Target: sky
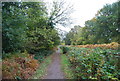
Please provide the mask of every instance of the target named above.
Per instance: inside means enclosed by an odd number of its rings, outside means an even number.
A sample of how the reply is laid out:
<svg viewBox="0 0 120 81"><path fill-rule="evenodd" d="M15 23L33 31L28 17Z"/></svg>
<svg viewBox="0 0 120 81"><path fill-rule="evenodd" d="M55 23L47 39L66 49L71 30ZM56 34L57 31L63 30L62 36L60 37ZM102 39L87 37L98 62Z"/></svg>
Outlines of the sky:
<svg viewBox="0 0 120 81"><path fill-rule="evenodd" d="M68 27L64 27L60 26L58 27L61 28L63 30L68 31L66 32L70 31L70 28L72 28L76 25L80 25L80 26L84 27L84 25L85 21L89 20L93 18L99 9L100 10L102 7L103 9L103 6L107 4L111 4L115 2L117 2L117 0L64 0L68 3L66 5L70 4L73 5L73 9L74 9L73 13L71 15L71 19L72 17L73 24ZM54 0L45 0L46 2L50 2Z"/></svg>

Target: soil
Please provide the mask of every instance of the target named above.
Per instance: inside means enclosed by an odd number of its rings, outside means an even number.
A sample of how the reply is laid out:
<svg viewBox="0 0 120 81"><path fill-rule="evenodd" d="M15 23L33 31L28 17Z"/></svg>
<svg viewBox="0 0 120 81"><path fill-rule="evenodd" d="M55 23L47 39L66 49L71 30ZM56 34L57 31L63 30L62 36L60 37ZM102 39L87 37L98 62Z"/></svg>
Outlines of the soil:
<svg viewBox="0 0 120 81"><path fill-rule="evenodd" d="M52 62L48 67L47 71L47 75L44 76L44 79L64 79L64 75L62 71L61 71L60 58L60 48L58 48L58 50L54 53L52 58Z"/></svg>

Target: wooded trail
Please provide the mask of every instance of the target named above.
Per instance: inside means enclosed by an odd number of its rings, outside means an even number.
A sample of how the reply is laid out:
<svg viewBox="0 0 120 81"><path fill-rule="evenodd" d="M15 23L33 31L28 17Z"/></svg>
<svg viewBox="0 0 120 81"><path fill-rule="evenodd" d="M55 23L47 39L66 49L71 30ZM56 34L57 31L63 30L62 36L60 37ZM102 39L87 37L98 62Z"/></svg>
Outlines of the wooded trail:
<svg viewBox="0 0 120 81"><path fill-rule="evenodd" d="M64 79L64 76L62 71L61 71L60 58L60 48L58 48L58 49L54 54L52 58L52 62L48 67L47 71L47 75L43 77L45 78L43 79Z"/></svg>

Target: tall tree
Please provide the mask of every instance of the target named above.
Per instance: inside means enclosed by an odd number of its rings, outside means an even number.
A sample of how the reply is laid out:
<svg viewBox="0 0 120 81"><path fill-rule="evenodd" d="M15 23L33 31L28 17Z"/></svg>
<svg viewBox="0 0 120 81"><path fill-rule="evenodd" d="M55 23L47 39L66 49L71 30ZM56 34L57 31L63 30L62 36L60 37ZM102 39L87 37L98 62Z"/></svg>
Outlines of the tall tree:
<svg viewBox="0 0 120 81"><path fill-rule="evenodd" d="M71 37L72 41L70 42L73 42L77 44L90 44L105 43L116 42L120 43L120 29L119 25L120 19L119 21L120 17L119 15L120 11L119 6L120 1L116 2L112 4L108 4L103 7L103 8L98 11L95 17L90 20L86 21L85 23L85 27L79 28L81 29L77 32L79 33ZM68 36L72 31L72 30L67 34ZM70 39L67 35L66 38L66 39ZM74 40L79 40L79 42L78 42ZM72 29L75 30L75 29L76 28ZM67 43L67 40L66 41Z"/></svg>
<svg viewBox="0 0 120 81"><path fill-rule="evenodd" d="M21 3L15 2L3 2L2 5L2 35L3 51L4 51L8 52L13 51L24 48L25 41L26 39L25 40L26 36L26 31L25 33L26 29L25 21L26 23L26 18L23 13L21 7L20 8Z"/></svg>
<svg viewBox="0 0 120 81"><path fill-rule="evenodd" d="M61 26L66 26L68 24L73 23L69 20L72 20L70 18L70 14L71 14L73 9L71 5L64 4L66 3L63 1L53 1L51 10L50 11L49 16L50 14L48 22L51 27L53 27L58 24L63 25ZM65 5L66 5L66 6L65 7Z"/></svg>
<svg viewBox="0 0 120 81"><path fill-rule="evenodd" d="M29 52L34 53L38 51L43 48L48 49L49 49L54 46L59 44L59 36L57 30L54 29L54 26L52 29L48 22L49 17L48 16L46 7L44 2L40 1L42 2L3 2L2 5L3 5L2 8L3 24L3 28L2 26L3 32L2 31L3 40L2 38L3 44L3 51L6 52L11 52L19 50L27 50Z"/></svg>

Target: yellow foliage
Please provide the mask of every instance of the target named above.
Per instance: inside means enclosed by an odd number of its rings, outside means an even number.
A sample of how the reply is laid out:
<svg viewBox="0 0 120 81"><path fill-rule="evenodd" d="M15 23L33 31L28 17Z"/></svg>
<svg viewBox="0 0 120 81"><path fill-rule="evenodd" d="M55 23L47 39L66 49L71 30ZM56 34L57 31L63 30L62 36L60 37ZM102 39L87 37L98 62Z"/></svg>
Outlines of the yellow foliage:
<svg viewBox="0 0 120 81"><path fill-rule="evenodd" d="M118 49L120 46L120 44L116 42L113 42L109 44L94 44L96 45L89 44L85 45L81 45L71 46L74 47L87 48L94 48L98 47L111 49Z"/></svg>
<svg viewBox="0 0 120 81"><path fill-rule="evenodd" d="M3 60L2 63L3 63L2 70L3 75L2 78L5 79L16 79L14 78L19 77L23 79L28 79L31 75L32 77L32 75L36 69L37 69L39 65L38 61L33 58L33 55L26 54L26 57L20 56L15 57L17 56L15 56L14 55L12 59L8 58Z"/></svg>

